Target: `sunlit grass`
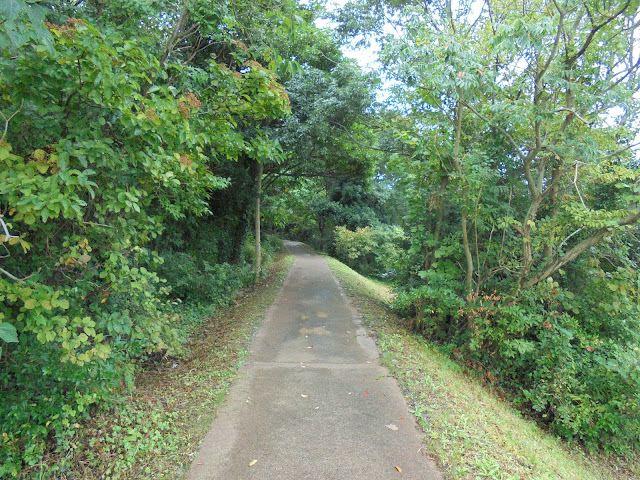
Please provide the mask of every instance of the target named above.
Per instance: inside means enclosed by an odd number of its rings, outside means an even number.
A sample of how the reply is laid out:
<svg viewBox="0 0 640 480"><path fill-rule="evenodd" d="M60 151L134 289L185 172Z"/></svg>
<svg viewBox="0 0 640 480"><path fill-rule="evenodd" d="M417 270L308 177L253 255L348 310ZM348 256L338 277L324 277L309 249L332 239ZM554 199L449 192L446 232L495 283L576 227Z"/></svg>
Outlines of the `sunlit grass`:
<svg viewBox="0 0 640 480"><path fill-rule="evenodd" d="M441 469L450 479L567 479L596 480L640 478L640 462L601 454L586 454L578 445L569 445L543 430L526 418L477 379L466 374L463 369L418 335L410 332L404 322L384 308L393 296L390 287L363 277L335 259L327 257L327 261L335 274L353 297L352 301L377 339L383 363L397 379L425 433L425 442L428 455L436 459Z"/></svg>

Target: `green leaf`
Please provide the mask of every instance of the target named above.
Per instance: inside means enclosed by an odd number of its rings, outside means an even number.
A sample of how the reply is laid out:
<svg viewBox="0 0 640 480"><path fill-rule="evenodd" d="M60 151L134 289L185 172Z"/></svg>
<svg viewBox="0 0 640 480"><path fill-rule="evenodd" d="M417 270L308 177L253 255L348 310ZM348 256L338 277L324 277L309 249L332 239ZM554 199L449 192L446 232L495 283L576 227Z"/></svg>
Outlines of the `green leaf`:
<svg viewBox="0 0 640 480"><path fill-rule="evenodd" d="M0 325L0 339L1 339L8 343L14 343L18 342L17 332L16 328L12 325L6 322L2 322Z"/></svg>
<svg viewBox="0 0 640 480"><path fill-rule="evenodd" d="M31 309L35 308L35 307L37 303L35 299L31 298L27 300L24 303L25 308L30 310Z"/></svg>
<svg viewBox="0 0 640 480"><path fill-rule="evenodd" d="M34 217L33 213L29 213L25 215L23 221L28 225L32 225L36 220L35 215Z"/></svg>
<svg viewBox="0 0 640 480"><path fill-rule="evenodd" d="M15 20L25 7L25 3L23 1L15 0L3 0L0 4L0 17L4 17L5 20Z"/></svg>

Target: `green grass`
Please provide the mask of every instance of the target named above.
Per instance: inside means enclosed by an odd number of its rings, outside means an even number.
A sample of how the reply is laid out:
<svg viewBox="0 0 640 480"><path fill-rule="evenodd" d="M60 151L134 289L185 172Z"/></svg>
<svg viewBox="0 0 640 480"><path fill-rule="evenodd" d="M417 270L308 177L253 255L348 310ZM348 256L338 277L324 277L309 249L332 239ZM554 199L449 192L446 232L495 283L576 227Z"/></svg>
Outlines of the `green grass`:
<svg viewBox="0 0 640 480"><path fill-rule="evenodd" d="M640 461L601 454L586 453L577 445L569 445L541 429L533 422L525 418L478 379L471 376L422 337L409 331L407 323L390 312L387 307L392 298L390 287L362 276L333 258L326 257L331 269L352 297L351 301L361 314L366 325L375 334L382 357L382 362L397 379L425 433L426 449L449 479L575 479L585 480L640 479Z"/></svg>
<svg viewBox="0 0 640 480"><path fill-rule="evenodd" d="M64 459L58 455L45 458L39 471L35 468L28 478L82 479L86 480L109 479L157 479L176 480L184 477L200 443L208 431L216 412L246 355L252 338L266 310L273 302L294 260L293 256L282 253L269 265L267 278L257 287L245 289L232 305L220 309L207 320L190 319L195 323L202 323L191 334L184 353L180 357L157 359L147 365L135 378L129 395L112 408L96 412L91 422L80 426L80 431L71 443L72 447ZM201 308L184 306L183 316L197 316L206 312Z"/></svg>

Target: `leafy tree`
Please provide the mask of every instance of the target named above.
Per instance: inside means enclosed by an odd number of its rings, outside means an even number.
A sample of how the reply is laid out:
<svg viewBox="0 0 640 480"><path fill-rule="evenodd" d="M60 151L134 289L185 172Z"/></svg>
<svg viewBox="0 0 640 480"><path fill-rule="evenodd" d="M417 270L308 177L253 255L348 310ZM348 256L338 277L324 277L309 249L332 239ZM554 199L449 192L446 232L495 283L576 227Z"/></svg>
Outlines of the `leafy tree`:
<svg viewBox="0 0 640 480"><path fill-rule="evenodd" d="M636 52L638 2L534 1L521 3L516 10L507 2L383 2L364 0L346 4L341 33L354 38L368 30L378 36L385 73L397 82L393 104L406 119L393 128L396 141L405 145L387 164L407 200L406 229L413 243L405 258L404 286L398 305L418 315L418 326L434 339L455 346L455 356L480 365L514 394L516 401L535 412L563 436L622 450L638 444L637 376L627 374L637 363L638 335L623 326L637 324L635 287L619 296L619 284L636 285L638 276L626 268L637 261L626 247L615 250L612 245L637 245L639 167L634 154L637 123L640 60ZM355 11L364 17L363 21L346 18ZM388 24L395 25L395 35L385 34ZM606 313L595 305L606 305Z"/></svg>
<svg viewBox="0 0 640 480"><path fill-rule="evenodd" d="M3 257L0 273L1 413L4 420L0 476L14 475L39 463L46 448L68 449L78 424L94 406L110 400L122 381L130 385L136 359L158 352L176 352L180 341L175 314L165 307L168 290L156 273L162 260L155 249L180 242L186 220L211 215L212 193L226 189L233 178L222 167L239 159L259 160L277 154L278 147L264 132L265 125L285 117L289 109L288 96L273 72L254 60L254 55L228 32L206 31L201 3L184 2L176 15L174 2L87 2L50 2L44 6L51 21L43 26L41 7L17 1L3 7L21 9L2 27L13 44L0 56L0 108L2 123L0 142L0 204ZM263 55L273 50L256 47ZM227 274L226 267L211 269ZM280 25L283 18L271 18Z"/></svg>

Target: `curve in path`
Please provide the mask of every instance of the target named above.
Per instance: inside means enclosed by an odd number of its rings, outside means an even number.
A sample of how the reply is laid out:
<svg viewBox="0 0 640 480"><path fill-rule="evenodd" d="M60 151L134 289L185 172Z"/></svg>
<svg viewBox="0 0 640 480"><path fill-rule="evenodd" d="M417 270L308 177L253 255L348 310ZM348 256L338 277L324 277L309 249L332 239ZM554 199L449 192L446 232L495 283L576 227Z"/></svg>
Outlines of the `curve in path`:
<svg viewBox="0 0 640 480"><path fill-rule="evenodd" d="M361 325L356 313L323 257L316 255L301 243L286 242L287 248L296 255L296 260L276 300L269 310L253 341L251 349L241 370L190 468L187 478L191 480L292 479L395 479L433 480L442 478L422 448L422 434L396 382L379 363L376 345Z"/></svg>

